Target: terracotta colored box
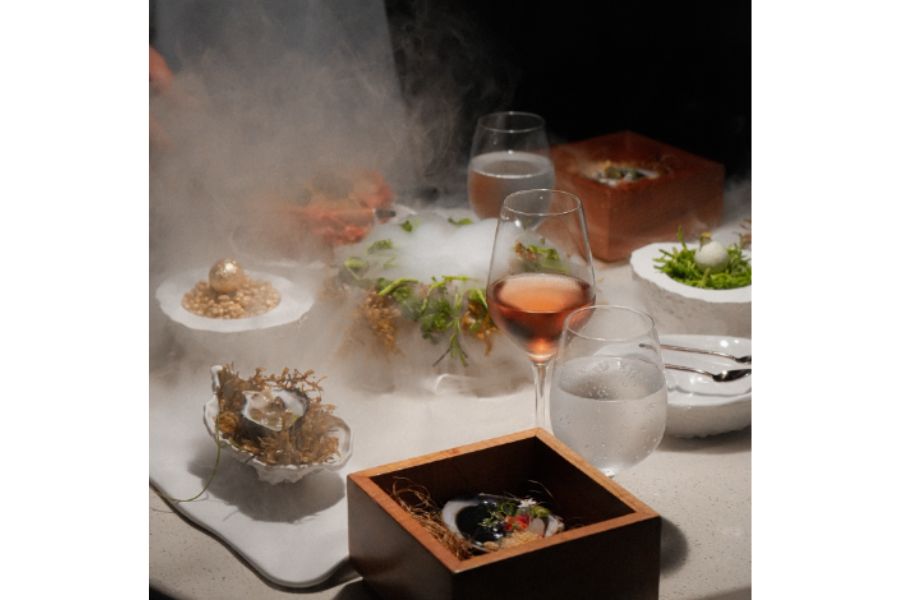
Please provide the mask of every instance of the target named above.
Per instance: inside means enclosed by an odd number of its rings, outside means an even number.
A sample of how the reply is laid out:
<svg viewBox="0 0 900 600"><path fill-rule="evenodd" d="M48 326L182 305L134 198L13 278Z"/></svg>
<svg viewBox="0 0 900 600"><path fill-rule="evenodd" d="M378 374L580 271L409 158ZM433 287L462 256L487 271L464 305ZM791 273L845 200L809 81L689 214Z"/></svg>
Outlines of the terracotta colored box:
<svg viewBox="0 0 900 600"><path fill-rule="evenodd" d="M718 224L723 206L724 169L721 165L632 132L625 131L550 148L556 172L556 187L579 195L584 204L593 255L605 261L617 261L627 258L633 250L653 242L674 240L680 225L688 236L698 234ZM612 185L597 181L594 177L603 166L609 164L634 166L657 174L632 181L619 181Z"/></svg>
<svg viewBox="0 0 900 600"><path fill-rule="evenodd" d="M658 514L601 473L544 430L534 429L348 475L349 547L351 563L375 592L385 599L486 600L541 598L592 598L641 600L658 598L661 520ZM396 478L406 478L427 488L438 507L453 497L481 492L521 494L536 481L544 485L555 500L554 511L569 524L564 532L520 546L460 560L427 531L389 495Z"/></svg>

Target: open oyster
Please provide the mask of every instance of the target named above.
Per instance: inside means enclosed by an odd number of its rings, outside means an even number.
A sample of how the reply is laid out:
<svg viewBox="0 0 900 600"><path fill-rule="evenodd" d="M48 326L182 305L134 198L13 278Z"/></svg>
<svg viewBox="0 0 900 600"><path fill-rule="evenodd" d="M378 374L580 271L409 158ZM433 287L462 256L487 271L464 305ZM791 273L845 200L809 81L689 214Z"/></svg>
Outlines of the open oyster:
<svg viewBox="0 0 900 600"><path fill-rule="evenodd" d="M275 388L263 391L247 391L243 392L245 403L241 413L245 419L263 428L262 435L272 432L277 433L289 429L307 413L310 400L305 394L290 390Z"/></svg>
<svg viewBox="0 0 900 600"><path fill-rule="evenodd" d="M531 498L523 498L486 494L479 494L472 497L461 497L450 500L443 507L441 516L446 526L453 532L471 542L475 547L485 551L492 551L516 546L538 539L551 536L564 530L563 518L553 514L546 508Z"/></svg>
<svg viewBox="0 0 900 600"><path fill-rule="evenodd" d="M351 438L349 426L341 419L333 415L334 405L322 404L317 382L311 379L311 373L289 372L286 368L280 376L264 375L261 369L248 379L243 379L229 367L218 365L211 368L213 396L205 405L204 422L211 435L218 433L228 450L241 460L253 466L260 478L269 483L294 482L311 473L323 469L338 469L346 463L351 453Z"/></svg>
<svg viewBox="0 0 900 600"><path fill-rule="evenodd" d="M618 163L607 160L601 162L594 166L591 172L587 173L588 177L600 183L613 187L615 187L623 182L629 182L644 179L656 179L660 174L657 170L641 165Z"/></svg>

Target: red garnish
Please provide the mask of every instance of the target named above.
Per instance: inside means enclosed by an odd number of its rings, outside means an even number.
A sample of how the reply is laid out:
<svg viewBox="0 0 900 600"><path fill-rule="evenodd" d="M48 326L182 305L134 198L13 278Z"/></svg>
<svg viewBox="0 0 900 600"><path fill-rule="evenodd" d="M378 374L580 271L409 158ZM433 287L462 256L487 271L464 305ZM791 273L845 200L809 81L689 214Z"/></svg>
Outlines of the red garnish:
<svg viewBox="0 0 900 600"><path fill-rule="evenodd" d="M527 529L530 523L530 517L527 515L521 514L519 515L510 515L505 518L503 526L505 531L519 530L523 530Z"/></svg>

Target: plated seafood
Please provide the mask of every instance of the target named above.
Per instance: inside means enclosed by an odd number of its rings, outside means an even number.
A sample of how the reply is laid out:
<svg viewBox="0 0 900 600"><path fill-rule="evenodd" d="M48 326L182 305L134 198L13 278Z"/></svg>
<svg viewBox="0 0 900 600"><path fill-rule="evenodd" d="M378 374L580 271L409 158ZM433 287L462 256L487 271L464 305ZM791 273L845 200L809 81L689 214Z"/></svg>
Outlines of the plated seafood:
<svg viewBox="0 0 900 600"><path fill-rule="evenodd" d="M207 281L197 282L191 290L184 294L181 303L183 308L195 314L209 318L236 319L259 315L268 312L277 306L281 300L280 294L270 282L251 279L235 259L226 258L218 261L211 267Z"/></svg>
<svg viewBox="0 0 900 600"><path fill-rule="evenodd" d="M654 179L660 177L660 172L664 172L662 165L655 163L640 164L618 161L604 160L590 166L585 171L585 175L602 184L614 187L623 182L629 182L644 179Z"/></svg>
<svg viewBox="0 0 900 600"><path fill-rule="evenodd" d="M211 435L221 439L235 455L255 468L260 478L270 483L293 482L322 468L339 469L350 457L350 429L343 420L333 415L335 406L321 402L321 389L311 370L303 373L286 369L279 375L264 375L260 368L249 379L243 379L229 366L215 365L211 370L214 397L205 405L204 421Z"/></svg>
<svg viewBox="0 0 900 600"><path fill-rule="evenodd" d="M452 499L444 505L441 515L443 521L450 530L470 542L477 548L484 551L493 551L513 547L562 532L564 528L563 520L532 498L519 498L512 496L495 495L482 493L471 497L463 497Z"/></svg>
<svg viewBox="0 0 900 600"><path fill-rule="evenodd" d="M316 237L332 245L348 244L362 240L376 222L385 220L394 214L389 208L393 198L393 192L381 175L374 171L364 171L352 174L321 173L307 181L299 190L279 208L287 219L296 219L300 225L306 228Z"/></svg>

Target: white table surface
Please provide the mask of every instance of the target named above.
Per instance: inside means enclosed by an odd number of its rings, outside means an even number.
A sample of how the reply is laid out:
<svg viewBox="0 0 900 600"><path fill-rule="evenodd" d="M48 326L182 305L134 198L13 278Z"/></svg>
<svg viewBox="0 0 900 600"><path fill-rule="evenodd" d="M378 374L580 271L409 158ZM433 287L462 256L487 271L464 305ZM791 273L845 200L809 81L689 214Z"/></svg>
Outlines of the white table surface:
<svg viewBox="0 0 900 600"><path fill-rule="evenodd" d="M664 518L660 598L667 599L739 600L750 597L751 556L750 479L750 429L705 439L688 440L666 437L656 452L644 462L619 476L618 481L661 514ZM310 598L351 600L375 598L349 567L340 569L334 578L321 587L305 590L280 589L268 583L213 536L193 526L177 514L151 489L150 494L150 585L175 598L278 598L302 596Z"/></svg>
<svg viewBox="0 0 900 600"><path fill-rule="evenodd" d="M618 476L619 482L662 515L664 519L660 597L665 600L693 599L704 600L738 600L751 597L751 432L749 428L742 431L701 439L680 439L667 436L656 451L645 461ZM151 488L149 492L150 559L150 586L175 598L250 598L261 599L303 596L308 598L349 600L375 598L348 565L344 565L325 583L314 588L298 589L281 588L270 583L212 534L195 526L178 514ZM627 263L598 266L599 283L606 301L640 306ZM523 399L531 392L522 389Z"/></svg>

